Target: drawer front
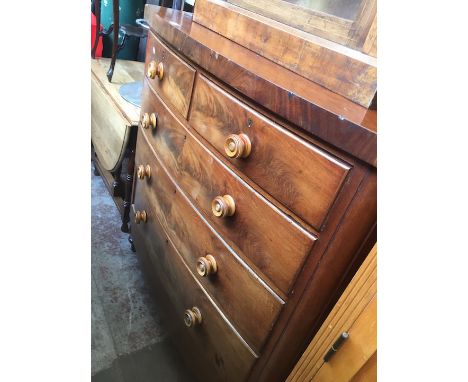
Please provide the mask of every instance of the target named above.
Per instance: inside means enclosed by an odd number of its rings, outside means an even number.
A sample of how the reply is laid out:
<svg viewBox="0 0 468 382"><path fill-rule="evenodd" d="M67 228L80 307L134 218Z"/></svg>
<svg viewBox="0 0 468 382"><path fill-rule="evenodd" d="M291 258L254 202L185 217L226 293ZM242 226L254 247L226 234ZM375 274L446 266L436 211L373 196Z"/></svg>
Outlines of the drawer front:
<svg viewBox="0 0 468 382"><path fill-rule="evenodd" d="M145 75L152 87L161 97L166 102L172 106L185 118L187 117L194 82L195 70L177 56L149 31L146 52ZM154 78L148 76L148 69L151 67L156 70L161 63L163 68L162 73L162 78L157 77L160 71L153 72Z"/></svg>
<svg viewBox="0 0 468 382"><path fill-rule="evenodd" d="M143 94L142 112L157 113L157 128L144 130L145 135L166 167L177 183L190 197L202 213L223 237L249 264L261 272L283 292L287 294L306 257L317 239L298 225L244 182L216 157L183 125L148 87L144 85ZM235 206L233 216L216 217L213 212L213 201L217 196L232 196Z"/></svg>
<svg viewBox="0 0 468 382"><path fill-rule="evenodd" d="M195 86L189 120L190 125L196 130L236 167L268 193L301 218L319 231L339 191L350 168L349 165L335 158L321 149L309 143L269 120L241 102L204 77L199 75ZM237 143L226 139L231 135L238 135L243 134L249 138L251 149L247 157L230 158L225 150L225 145ZM246 153L242 148L235 155Z"/></svg>
<svg viewBox="0 0 468 382"><path fill-rule="evenodd" d="M156 290L160 305L168 327L170 339L174 342L192 371L198 375L199 380L214 381L229 381L236 382L245 380L248 373L257 357L242 340L224 318L210 298L203 290L186 267L171 241L167 239L163 230L156 219L149 218L146 224L132 224L132 233L137 253L150 259L144 266L151 266L150 272L154 274L153 283L157 286ZM184 325L184 310L196 307L201 311L202 320L201 324L189 328ZM135 201L134 209L139 210L148 208L146 201L137 197Z"/></svg>
<svg viewBox="0 0 468 382"><path fill-rule="evenodd" d="M148 219L157 219L195 276L220 307L245 340L258 352L269 334L283 303L251 270L243 265L236 254L227 246L223 242L215 232L192 206L188 199L170 179L154 154L143 134L139 134L136 156L136 166L150 164L151 178L136 179L135 196L136 201L145 201ZM197 268L197 261L202 258L201 263L210 265L211 275L199 275Z"/></svg>

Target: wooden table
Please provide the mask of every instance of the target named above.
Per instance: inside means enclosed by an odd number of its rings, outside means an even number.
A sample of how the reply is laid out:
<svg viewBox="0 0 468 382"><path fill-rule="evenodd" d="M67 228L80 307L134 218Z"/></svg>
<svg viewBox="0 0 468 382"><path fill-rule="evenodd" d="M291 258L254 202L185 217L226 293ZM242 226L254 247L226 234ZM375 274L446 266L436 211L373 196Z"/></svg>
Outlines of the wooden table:
<svg viewBox="0 0 468 382"><path fill-rule="evenodd" d="M92 102L91 125L93 151L92 155L95 167L95 175L101 174L106 185L122 215L122 231L128 232L128 218L133 180L134 152L136 136L140 112L140 108L133 105L122 98L119 93L120 86L126 83L143 80L144 64L140 62L120 60L118 69L114 75L112 84L107 80L106 73L111 59L103 58L91 61L91 74ZM122 165L125 160L125 173L122 174ZM125 181L121 182L123 176Z"/></svg>

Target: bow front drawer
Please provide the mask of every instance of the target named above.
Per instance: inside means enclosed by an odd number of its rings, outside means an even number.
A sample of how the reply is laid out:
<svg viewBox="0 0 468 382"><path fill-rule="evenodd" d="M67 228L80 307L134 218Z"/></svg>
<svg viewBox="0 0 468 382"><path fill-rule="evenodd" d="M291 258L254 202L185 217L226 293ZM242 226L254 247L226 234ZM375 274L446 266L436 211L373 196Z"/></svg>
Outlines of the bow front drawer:
<svg viewBox="0 0 468 382"><path fill-rule="evenodd" d="M187 118L195 75L195 70L177 56L168 48L151 32L149 32L146 53L145 74L152 87L166 102L172 106L185 118Z"/></svg>
<svg viewBox="0 0 468 382"><path fill-rule="evenodd" d="M202 379L208 381L226 381L235 382L244 380L257 356L238 334L213 301L194 278L170 240L168 240L159 222L148 214L146 223L135 224L132 228L132 233L137 251L150 267L147 271L152 273L159 297L159 304L166 319L166 325L170 328L171 338L175 343L187 364L191 366ZM135 198L134 210L146 210L149 206L144 199Z"/></svg>
<svg viewBox="0 0 468 382"><path fill-rule="evenodd" d="M178 185L191 199L204 216L238 254L252 266L266 277L286 295L302 265L316 241L317 237L305 230L246 183L233 172L204 145L164 104L148 87L144 85L143 94L142 113L156 114L157 128L142 130L158 156Z"/></svg>
<svg viewBox="0 0 468 382"><path fill-rule="evenodd" d="M199 75L194 91L189 120L190 125L209 142L239 170L295 214L318 230L320 230L327 214L337 195L350 168L348 164L336 158L322 149L296 136L284 128L269 120L226 92L203 76Z"/></svg>
<svg viewBox="0 0 468 382"><path fill-rule="evenodd" d="M146 235L152 237L152 231L148 226L153 221L157 220L173 243L196 278L213 298L242 336L255 350L259 352L277 317L283 302L241 261L236 253L222 241L216 233L193 207L187 198L169 177L150 147L144 135L140 133L138 138L136 158L137 172L143 169L145 174L150 173L150 177L137 177L135 188L135 219L140 220L138 226L143 228Z"/></svg>

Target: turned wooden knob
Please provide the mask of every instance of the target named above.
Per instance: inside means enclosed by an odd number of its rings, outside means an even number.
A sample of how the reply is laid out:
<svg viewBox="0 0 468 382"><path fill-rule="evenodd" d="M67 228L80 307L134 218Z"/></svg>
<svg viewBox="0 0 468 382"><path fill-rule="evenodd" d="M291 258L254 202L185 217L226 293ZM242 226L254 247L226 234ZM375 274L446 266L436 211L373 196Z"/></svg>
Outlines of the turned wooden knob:
<svg viewBox="0 0 468 382"><path fill-rule="evenodd" d="M194 307L190 309L186 309L184 313L184 322L187 327L193 327L202 323L202 316L200 310L196 307Z"/></svg>
<svg viewBox="0 0 468 382"><path fill-rule="evenodd" d="M199 275L203 277L205 277L216 273L217 271L217 265L215 260L213 256L211 255L207 255L204 257L199 257L197 260L196 269Z"/></svg>
<svg viewBox="0 0 468 382"><path fill-rule="evenodd" d="M248 157L251 151L251 142L248 136L244 134L230 134L226 139L224 144L224 148L226 153L228 157L233 158L244 158Z"/></svg>
<svg viewBox="0 0 468 382"><path fill-rule="evenodd" d="M147 219L147 214L145 210L141 210L143 211L136 211L135 214L135 222L136 224L140 224L140 222L142 222L146 223Z"/></svg>
<svg viewBox="0 0 468 382"><path fill-rule="evenodd" d="M150 61L149 65L148 63L147 75L150 79L154 79L157 76L159 80L163 80L164 71L164 67L162 62L161 61L158 65L155 61Z"/></svg>
<svg viewBox="0 0 468 382"><path fill-rule="evenodd" d="M154 128L153 129L157 127L157 116L155 113L147 114L149 113L144 113L141 119L141 124L143 128L147 129L150 127Z"/></svg>
<svg viewBox="0 0 468 382"><path fill-rule="evenodd" d="M145 112L141 118L141 124L143 128L147 129L149 128L150 118L149 114Z"/></svg>
<svg viewBox="0 0 468 382"><path fill-rule="evenodd" d="M151 113L149 119L149 124L154 130L157 126L157 117L156 113Z"/></svg>
<svg viewBox="0 0 468 382"><path fill-rule="evenodd" d="M139 179L143 179L146 177L149 179L151 176L151 169L149 165L143 166L145 165L140 165L138 166L137 175Z"/></svg>
<svg viewBox="0 0 468 382"><path fill-rule="evenodd" d="M221 217L232 216L235 212L235 203L233 198L229 195L226 195L222 196L217 196L212 202L212 210L213 214L217 217Z"/></svg>

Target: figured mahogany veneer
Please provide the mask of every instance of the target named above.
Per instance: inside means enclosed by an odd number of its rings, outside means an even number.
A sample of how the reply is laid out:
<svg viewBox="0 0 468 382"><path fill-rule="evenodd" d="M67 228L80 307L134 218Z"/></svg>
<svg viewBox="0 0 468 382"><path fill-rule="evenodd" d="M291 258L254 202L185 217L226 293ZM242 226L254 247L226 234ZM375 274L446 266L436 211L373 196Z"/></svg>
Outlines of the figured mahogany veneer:
<svg viewBox="0 0 468 382"><path fill-rule="evenodd" d="M154 283L159 306L168 326L173 328L169 335L194 373L203 381L278 382L285 380L376 240L376 111L365 108L193 22L189 14L147 4L144 14L150 25L145 72L150 75L144 81L135 168L134 208L138 223L131 226L137 253Z"/></svg>
<svg viewBox="0 0 468 382"><path fill-rule="evenodd" d="M230 5L222 0L197 0L194 16L195 21L241 45L313 81L366 107L370 105L376 93L377 81L376 59L361 52L304 32L245 9ZM261 9L274 8L273 2L256 0L251 2ZM375 3L363 12L368 13L367 30L369 29L376 8ZM287 19L290 15L288 5L283 3L281 12ZM351 36L359 29L357 24L349 27ZM323 19L322 24L325 30L331 29L331 25L325 26L326 22Z"/></svg>
<svg viewBox="0 0 468 382"><path fill-rule="evenodd" d="M158 116L158 130L153 132L142 131L177 182L193 200L204 216L244 259L250 262L275 284L284 294L288 292L298 271L316 240L315 236L307 232L256 192L232 172L203 145L171 112L145 82L143 92L142 112L156 112ZM231 216L218 217L212 213L212 203L215 198L229 194L235 201L235 213ZM288 254L287 256L276 256L278 252Z"/></svg>
<svg viewBox="0 0 468 382"><path fill-rule="evenodd" d="M181 256L167 237L157 219L148 216L148 223L132 227L132 233L137 252L148 254L153 278L160 296L159 300L164 308L164 313L172 326L171 335L180 353L202 379L208 381L229 381L236 382L245 379L257 356L240 337L198 282L184 263ZM185 311L194 307L198 308L202 318L201 323L188 328L185 323ZM135 208L148 208L150 204L144 199L135 198Z"/></svg>
<svg viewBox="0 0 468 382"><path fill-rule="evenodd" d="M136 163L150 163L152 170L152 178L144 182L136 182L135 187L135 208L144 203L148 216L146 220L158 220L192 272L213 298L243 337L255 350L259 352L284 302L260 280L257 275L244 265L237 254L232 251L192 206L190 202L177 185L172 182L155 154L150 147L145 135L139 133L137 144ZM215 259L217 269L216 273L208 277L199 276L197 267L199 256L211 255Z"/></svg>
<svg viewBox="0 0 468 382"><path fill-rule="evenodd" d="M323 221L338 193L349 170L350 166L318 148L295 136L285 129L274 123L233 97L212 82L200 75L194 90L189 122L197 131L221 153L227 157L225 146L227 138L232 134L244 134L249 138L251 147L248 158L231 158L230 162L267 192L319 231Z"/></svg>
<svg viewBox="0 0 468 382"><path fill-rule="evenodd" d="M148 38L146 53L146 62L145 67L146 79L150 82L152 87L156 89L163 99L185 117L187 116L194 80L195 70L168 49L150 32ZM149 76L147 75L154 72L154 75Z"/></svg>

